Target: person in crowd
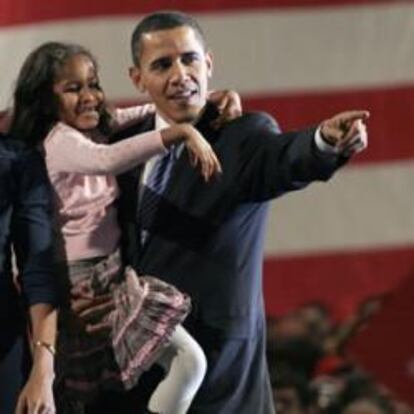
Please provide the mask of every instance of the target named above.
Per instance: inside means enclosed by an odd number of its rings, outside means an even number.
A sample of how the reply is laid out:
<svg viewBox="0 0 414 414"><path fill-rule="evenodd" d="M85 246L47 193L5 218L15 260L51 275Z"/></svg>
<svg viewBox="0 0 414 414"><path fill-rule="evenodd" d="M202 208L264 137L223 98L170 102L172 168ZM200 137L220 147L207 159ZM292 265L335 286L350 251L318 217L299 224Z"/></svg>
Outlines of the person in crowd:
<svg viewBox="0 0 414 414"><path fill-rule="evenodd" d="M2 333L0 339L0 414L54 414L55 408L52 387L54 379L54 364L56 325L56 307L58 303L58 296L53 274L53 263L51 259L52 245L52 237L51 196L45 167L40 153L35 149L23 146L1 133L0 138L0 325ZM30 323L30 344L27 335L27 318ZM15 278L14 267L19 272Z"/></svg>
<svg viewBox="0 0 414 414"><path fill-rule="evenodd" d="M384 394L373 380L372 378L364 374L359 373L352 376L347 380L344 388L328 408L327 413L332 414L336 413L345 414L396 414L391 400Z"/></svg>
<svg viewBox="0 0 414 414"><path fill-rule="evenodd" d="M312 409L313 396L306 378L290 369L285 367L284 369L276 369L270 371L270 375L276 414L310 414L315 412Z"/></svg>

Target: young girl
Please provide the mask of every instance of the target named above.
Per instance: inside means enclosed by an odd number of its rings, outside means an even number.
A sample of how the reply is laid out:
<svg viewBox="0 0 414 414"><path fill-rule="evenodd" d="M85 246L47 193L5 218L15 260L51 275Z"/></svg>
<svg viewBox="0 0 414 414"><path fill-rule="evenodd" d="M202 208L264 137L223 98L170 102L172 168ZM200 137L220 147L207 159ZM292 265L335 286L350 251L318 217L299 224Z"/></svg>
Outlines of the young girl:
<svg viewBox="0 0 414 414"><path fill-rule="evenodd" d="M154 155L166 153L166 147L183 141L195 164L199 163L203 177L207 180L220 171L220 165L210 146L191 125L175 125L160 131L142 134L111 145L106 144L105 136L110 131L146 115L154 109L150 105L108 112L99 82L96 62L91 53L78 45L46 43L28 55L19 75L14 95L14 109L10 132L15 137L43 148L49 176L55 195L55 219L59 234L57 246L58 274L64 295L63 305L60 312L60 326L57 365L63 372L65 394L70 398L72 409L76 406L75 401L90 401L99 391L107 389L123 390L132 388L137 382L142 372L156 361L169 371L150 399L149 410L166 414L177 414L186 412L204 376L206 365L204 354L198 345L180 324L189 311L190 301L187 296L168 284L149 276L137 277L131 268L122 267L118 246L120 235L116 214L115 202L118 192L115 175L146 161ZM71 308L71 298L78 297L92 298L104 294L112 295L114 307L96 316L95 326L110 326L108 335L88 331Z"/></svg>

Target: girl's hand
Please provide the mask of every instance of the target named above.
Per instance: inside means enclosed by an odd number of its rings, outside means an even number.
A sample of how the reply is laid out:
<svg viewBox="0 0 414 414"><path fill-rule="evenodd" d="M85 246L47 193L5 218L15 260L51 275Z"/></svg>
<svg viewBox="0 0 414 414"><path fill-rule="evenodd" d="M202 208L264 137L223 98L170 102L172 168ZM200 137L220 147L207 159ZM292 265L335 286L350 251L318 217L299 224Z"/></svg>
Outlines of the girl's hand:
<svg viewBox="0 0 414 414"><path fill-rule="evenodd" d="M234 91L230 90L225 90L221 91L215 91L209 92L208 100L214 104L217 108L219 112L219 116L211 123L211 126L216 129L222 126L226 123L241 116L242 114L242 106L240 97L238 93Z"/></svg>
<svg viewBox="0 0 414 414"><path fill-rule="evenodd" d="M205 181L208 182L213 175L221 174L222 171L220 163L216 155L211 146L197 130L192 126L188 124L181 124L184 134L184 143L189 153L191 163L193 167L200 165L201 173Z"/></svg>

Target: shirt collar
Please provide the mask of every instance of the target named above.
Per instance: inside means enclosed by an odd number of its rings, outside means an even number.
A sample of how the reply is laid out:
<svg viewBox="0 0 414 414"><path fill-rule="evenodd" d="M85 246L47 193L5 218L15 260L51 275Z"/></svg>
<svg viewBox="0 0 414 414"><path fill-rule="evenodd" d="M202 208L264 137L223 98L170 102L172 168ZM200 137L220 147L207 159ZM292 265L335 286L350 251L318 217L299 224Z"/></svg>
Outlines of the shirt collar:
<svg viewBox="0 0 414 414"><path fill-rule="evenodd" d="M171 125L157 112L155 116L155 130L158 131L169 127ZM171 147L170 151L173 151L175 159L176 158L178 158L181 154L183 150L184 147L182 143L178 144L176 144Z"/></svg>
<svg viewBox="0 0 414 414"><path fill-rule="evenodd" d="M171 125L157 112L155 116L155 130L157 130L158 131L169 127Z"/></svg>

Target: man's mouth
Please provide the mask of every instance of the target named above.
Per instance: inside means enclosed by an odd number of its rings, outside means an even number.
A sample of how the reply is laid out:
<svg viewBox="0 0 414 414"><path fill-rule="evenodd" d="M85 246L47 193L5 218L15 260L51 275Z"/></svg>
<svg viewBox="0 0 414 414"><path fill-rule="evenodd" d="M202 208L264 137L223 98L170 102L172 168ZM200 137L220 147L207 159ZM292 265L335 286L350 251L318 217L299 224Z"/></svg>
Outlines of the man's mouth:
<svg viewBox="0 0 414 414"><path fill-rule="evenodd" d="M191 89L193 90L187 89L189 90L184 90L173 93L168 95L168 99L172 101L174 101L178 103L188 103L195 97L197 93L197 89Z"/></svg>

